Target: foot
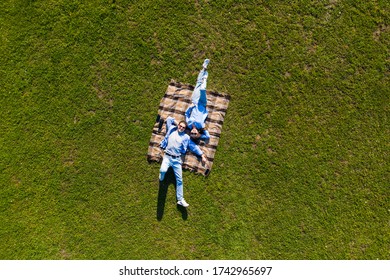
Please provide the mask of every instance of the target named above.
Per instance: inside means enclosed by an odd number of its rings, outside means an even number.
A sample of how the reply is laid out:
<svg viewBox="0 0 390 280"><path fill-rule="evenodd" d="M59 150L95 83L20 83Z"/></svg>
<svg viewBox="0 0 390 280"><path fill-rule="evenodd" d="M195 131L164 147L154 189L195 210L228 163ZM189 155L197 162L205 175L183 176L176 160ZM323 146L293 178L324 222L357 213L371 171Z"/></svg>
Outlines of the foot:
<svg viewBox="0 0 390 280"><path fill-rule="evenodd" d="M183 199L179 201L178 200L177 204L182 206L186 208L190 205Z"/></svg>
<svg viewBox="0 0 390 280"><path fill-rule="evenodd" d="M203 68L206 69L207 69L208 65L210 61L210 59L205 59L203 64Z"/></svg>

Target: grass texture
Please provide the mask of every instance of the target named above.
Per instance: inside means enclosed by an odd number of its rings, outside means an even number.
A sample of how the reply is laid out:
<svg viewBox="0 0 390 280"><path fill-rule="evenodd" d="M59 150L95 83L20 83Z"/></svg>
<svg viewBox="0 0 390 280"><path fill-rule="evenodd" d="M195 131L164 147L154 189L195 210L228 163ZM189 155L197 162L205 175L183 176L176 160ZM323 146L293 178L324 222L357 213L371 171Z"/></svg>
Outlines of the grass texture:
<svg viewBox="0 0 390 280"><path fill-rule="evenodd" d="M384 0L294 0L288 1L164 0L2 0L0 7L0 259L330 259L390 259L389 87L390 3ZM191 205L186 213L176 207L174 185L168 187L163 213L158 213L159 164L149 164L146 160L148 145L160 101L170 80L194 84L199 68L205 58L210 58L208 88L231 94L231 99L211 174L207 178L184 171L184 190L186 199Z"/></svg>

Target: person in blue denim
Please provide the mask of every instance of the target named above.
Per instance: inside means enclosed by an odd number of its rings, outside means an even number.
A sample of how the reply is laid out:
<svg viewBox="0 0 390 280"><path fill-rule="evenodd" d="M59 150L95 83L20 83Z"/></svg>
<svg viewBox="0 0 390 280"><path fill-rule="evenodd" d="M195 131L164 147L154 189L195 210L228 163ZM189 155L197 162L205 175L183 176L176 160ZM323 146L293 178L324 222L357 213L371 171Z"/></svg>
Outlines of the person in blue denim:
<svg viewBox="0 0 390 280"><path fill-rule="evenodd" d="M202 68L199 73L197 79L196 85L193 91L192 96L192 101L193 105L188 108L185 113L186 119L187 124L190 131L190 135L193 140L202 140L206 142L209 140L210 136L209 132L205 128L205 122L208 115L208 110L206 109L207 103L206 90L208 74L207 69L210 59L205 59Z"/></svg>
<svg viewBox="0 0 390 280"><path fill-rule="evenodd" d="M166 135L160 144L160 146L165 152L162 163L160 169L159 178L160 182L164 180L166 172L168 171L169 167L172 167L176 180L176 192L177 204L187 208L189 205L185 200L183 196L182 162L183 163L181 156L185 154L189 150L196 155L201 157L203 165L206 161L206 156L198 146L191 140L189 135L185 133L188 124L184 121L180 121L177 126L174 117L168 117L166 121L167 132Z"/></svg>

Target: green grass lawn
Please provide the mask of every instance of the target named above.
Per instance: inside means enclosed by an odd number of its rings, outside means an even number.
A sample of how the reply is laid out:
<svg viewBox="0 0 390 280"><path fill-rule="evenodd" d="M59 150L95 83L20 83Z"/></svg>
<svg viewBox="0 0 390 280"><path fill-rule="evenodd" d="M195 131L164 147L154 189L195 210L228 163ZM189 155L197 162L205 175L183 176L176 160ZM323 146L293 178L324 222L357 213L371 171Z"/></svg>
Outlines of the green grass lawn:
<svg viewBox="0 0 390 280"><path fill-rule="evenodd" d="M164 0L2 0L0 6L0 259L341 259L390 259L390 137L390 93L389 89L390 3L384 0L294 0L288 1ZM169 186L162 217L158 218L159 164L148 164L146 157L149 141L160 101L171 79L193 84L204 58L210 58L208 88L232 95L211 174L207 178L184 171L184 191L186 199L191 205L186 214L176 208L174 185Z"/></svg>

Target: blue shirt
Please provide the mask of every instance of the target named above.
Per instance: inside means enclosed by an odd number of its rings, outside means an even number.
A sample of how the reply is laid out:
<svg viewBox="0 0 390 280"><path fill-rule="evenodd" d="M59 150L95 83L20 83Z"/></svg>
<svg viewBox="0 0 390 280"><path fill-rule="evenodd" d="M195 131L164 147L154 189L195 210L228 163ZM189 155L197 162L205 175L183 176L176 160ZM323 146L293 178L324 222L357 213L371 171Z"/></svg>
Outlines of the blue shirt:
<svg viewBox="0 0 390 280"><path fill-rule="evenodd" d="M201 129L205 128L205 122L208 115L208 112L205 106L199 103L195 106L193 106L187 109L186 114L185 112L186 117L186 121L190 129L192 129L194 125L198 130Z"/></svg>
<svg viewBox="0 0 390 280"><path fill-rule="evenodd" d="M178 130L174 130L168 137L168 141L166 149L165 147L165 152L171 155L176 156L180 156L181 154L181 146L184 139L183 138L183 134L185 134L185 132L180 133Z"/></svg>
<svg viewBox="0 0 390 280"><path fill-rule="evenodd" d="M179 156L186 153L188 149L192 152L198 156L201 156L203 153L201 149L195 144L185 132L179 134L177 126L173 125L174 121L174 118L168 117L166 122L167 128L167 132L165 137L160 144L160 148L165 149L165 152L171 155L175 156Z"/></svg>

